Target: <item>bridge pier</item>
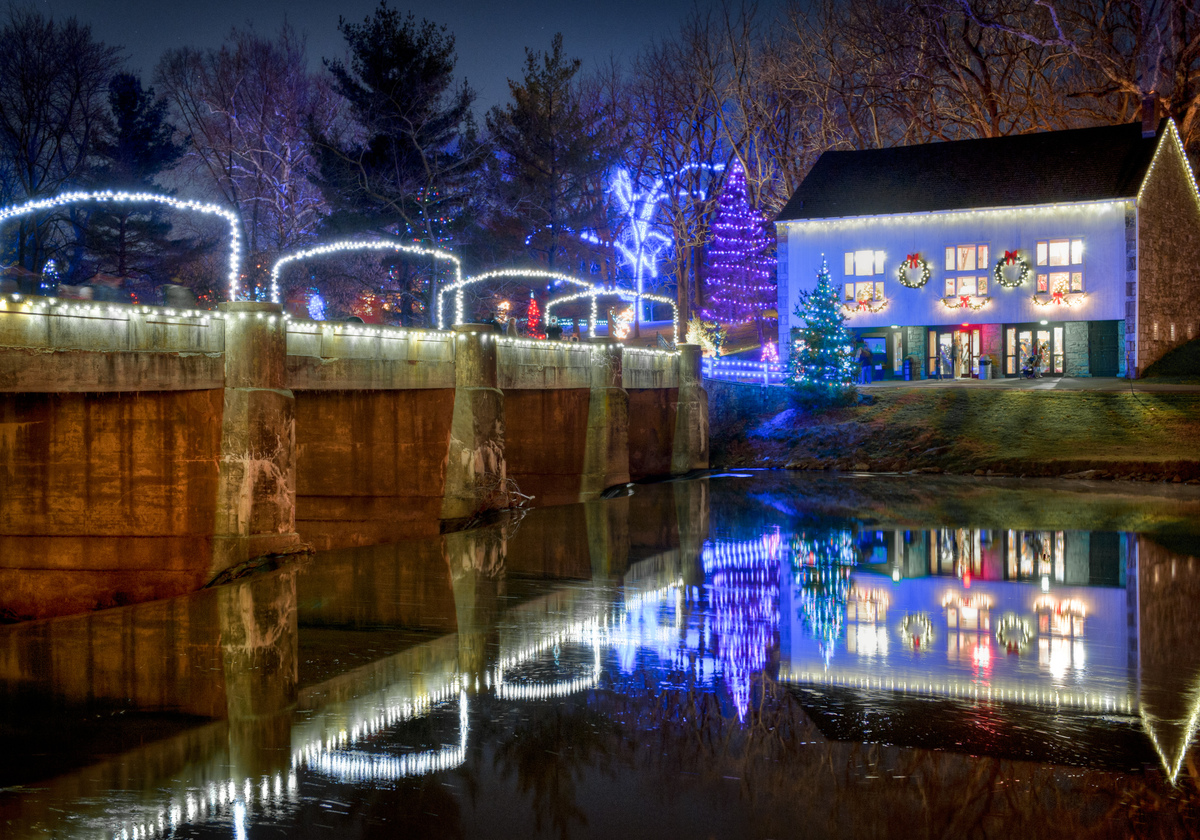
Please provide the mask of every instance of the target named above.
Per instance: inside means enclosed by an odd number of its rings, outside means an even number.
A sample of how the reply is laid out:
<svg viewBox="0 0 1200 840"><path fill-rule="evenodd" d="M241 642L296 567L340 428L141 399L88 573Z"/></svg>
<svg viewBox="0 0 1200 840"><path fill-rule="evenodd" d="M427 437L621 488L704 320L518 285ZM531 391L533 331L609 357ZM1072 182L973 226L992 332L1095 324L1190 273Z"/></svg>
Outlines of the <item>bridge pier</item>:
<svg viewBox="0 0 1200 840"><path fill-rule="evenodd" d="M445 481L441 519L458 519L468 517L485 510L504 506L507 500L507 469L505 459L505 410L503 393L498 389L496 336L487 326L455 325L455 392L445 473Z"/></svg>
<svg viewBox="0 0 1200 840"><path fill-rule="evenodd" d="M701 375L701 349L699 345L681 343L678 347L680 352L678 374L679 383L671 464L671 475L681 475L696 469L706 469L709 464L708 398L703 386Z"/></svg>
<svg viewBox="0 0 1200 840"><path fill-rule="evenodd" d="M207 579L256 557L297 549L301 543L295 529L295 400L286 383L286 330L280 305L255 302L230 302L219 306L225 317L224 388L212 557Z"/></svg>
<svg viewBox="0 0 1200 840"><path fill-rule="evenodd" d="M623 372L623 354L621 345L609 343L595 352L588 411L584 459L580 489L579 501L587 501L598 498L606 488L629 482L629 449L628 445L629 395L622 386Z"/></svg>

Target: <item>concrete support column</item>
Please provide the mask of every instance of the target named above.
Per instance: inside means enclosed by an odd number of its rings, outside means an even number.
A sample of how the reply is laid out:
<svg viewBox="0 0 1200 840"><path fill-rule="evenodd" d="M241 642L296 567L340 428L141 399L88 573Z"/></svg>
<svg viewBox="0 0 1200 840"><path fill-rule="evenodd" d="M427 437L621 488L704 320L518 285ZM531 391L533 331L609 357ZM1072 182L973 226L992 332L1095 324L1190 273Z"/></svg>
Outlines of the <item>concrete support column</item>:
<svg viewBox="0 0 1200 840"><path fill-rule="evenodd" d="M671 475L683 474L695 469L706 469L709 465L709 431L707 394L702 385L701 372L701 349L699 345L680 344L678 363L678 398L671 467Z"/></svg>
<svg viewBox="0 0 1200 840"><path fill-rule="evenodd" d="M285 387L286 333L279 304L239 301L220 305L225 317L224 351L225 377L218 486L214 530L213 557L208 579L255 557L296 549L300 542L295 530L295 422L293 393Z"/></svg>
<svg viewBox="0 0 1200 840"><path fill-rule="evenodd" d="M595 500L608 487L629 482L629 447L628 442L629 396L622 386L623 348L619 344L607 343L593 348L592 378L588 413L585 451L579 501Z"/></svg>
<svg viewBox="0 0 1200 840"><path fill-rule="evenodd" d="M497 336L488 326L464 324L452 327L455 333L455 367L456 385L445 476L445 483L441 519L461 519L483 511L507 506L508 498L505 453L505 415L503 394L497 386Z"/></svg>

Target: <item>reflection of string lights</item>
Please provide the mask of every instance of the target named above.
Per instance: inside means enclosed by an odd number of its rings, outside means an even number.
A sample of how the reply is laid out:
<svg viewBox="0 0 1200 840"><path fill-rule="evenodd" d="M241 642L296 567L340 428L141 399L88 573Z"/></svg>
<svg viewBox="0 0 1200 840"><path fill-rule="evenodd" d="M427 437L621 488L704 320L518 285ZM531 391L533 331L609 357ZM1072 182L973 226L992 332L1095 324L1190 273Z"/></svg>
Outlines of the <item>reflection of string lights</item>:
<svg viewBox="0 0 1200 840"><path fill-rule="evenodd" d="M466 691L459 690L459 741L457 746L395 756L369 753L361 751L322 750L304 760L303 765L315 772L344 782L389 781L452 769L462 764L465 759L468 737L468 705Z"/></svg>
<svg viewBox="0 0 1200 840"><path fill-rule="evenodd" d="M1132 713L1137 703L1130 697L1120 698L1111 694L1074 692L1013 684L1007 684L991 680L986 683L948 679L933 681L885 677L862 677L849 674L840 674L833 670L816 671L800 670L785 671L781 669L781 681L793 683L815 683L873 690L897 691L906 693L981 700L1025 703L1058 707L1065 706L1083 709Z"/></svg>

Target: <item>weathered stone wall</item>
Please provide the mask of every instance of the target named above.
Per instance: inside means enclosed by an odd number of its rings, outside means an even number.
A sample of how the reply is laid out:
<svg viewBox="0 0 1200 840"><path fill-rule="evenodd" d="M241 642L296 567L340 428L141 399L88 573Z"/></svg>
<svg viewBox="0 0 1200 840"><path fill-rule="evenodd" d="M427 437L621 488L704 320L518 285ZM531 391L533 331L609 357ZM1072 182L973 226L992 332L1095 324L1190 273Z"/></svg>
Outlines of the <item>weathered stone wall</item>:
<svg viewBox="0 0 1200 840"><path fill-rule="evenodd" d="M1200 298L1195 293L1197 267L1200 263L1200 202L1181 151L1171 134L1163 136L1138 202L1138 250L1136 368L1131 372L1136 376L1171 349L1188 340L1189 331L1195 335L1200 319ZM1127 311L1127 322L1134 322Z"/></svg>
<svg viewBox="0 0 1200 840"><path fill-rule="evenodd" d="M1090 377L1089 340L1089 332L1088 321L1069 321L1064 323L1064 349L1065 353L1064 370L1064 375L1074 377Z"/></svg>
<svg viewBox="0 0 1200 840"><path fill-rule="evenodd" d="M534 496L534 505L570 504L579 501L587 443L590 389L566 390L505 390L504 395L506 417L511 418L506 425L505 456L509 477L516 481L521 493Z"/></svg>
<svg viewBox="0 0 1200 840"><path fill-rule="evenodd" d="M913 361L913 380L928 378L927 361L927 329L919 326L904 326L905 335L904 340L908 355Z"/></svg>
<svg viewBox="0 0 1200 840"><path fill-rule="evenodd" d="M443 500L454 393L452 388L420 390L296 391L296 527L302 538L318 549L364 545L436 534Z"/></svg>
<svg viewBox="0 0 1200 840"><path fill-rule="evenodd" d="M0 591L4 592L0 608L13 618L57 614L181 594L206 582L206 548L211 546L217 487L222 408L220 390L129 394L11 394L0 400Z"/></svg>
<svg viewBox="0 0 1200 840"><path fill-rule="evenodd" d="M628 436L630 478L634 481L651 476L670 474L672 453L674 445L678 396L678 389L630 389L629 393L629 416L634 420L630 424Z"/></svg>

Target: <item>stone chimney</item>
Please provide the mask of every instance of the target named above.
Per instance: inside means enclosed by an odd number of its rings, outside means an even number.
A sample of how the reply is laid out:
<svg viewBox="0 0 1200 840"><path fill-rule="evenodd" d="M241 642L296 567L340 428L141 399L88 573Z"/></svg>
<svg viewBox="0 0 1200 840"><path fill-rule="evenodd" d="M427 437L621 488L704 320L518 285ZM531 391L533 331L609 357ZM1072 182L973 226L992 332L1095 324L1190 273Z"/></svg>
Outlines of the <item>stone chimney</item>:
<svg viewBox="0 0 1200 840"><path fill-rule="evenodd" d="M1157 132L1159 121L1158 99L1156 91L1150 91L1143 97L1142 104L1142 134L1144 138L1154 137Z"/></svg>

